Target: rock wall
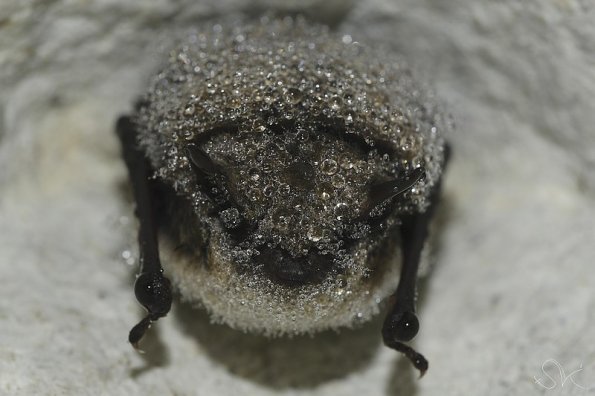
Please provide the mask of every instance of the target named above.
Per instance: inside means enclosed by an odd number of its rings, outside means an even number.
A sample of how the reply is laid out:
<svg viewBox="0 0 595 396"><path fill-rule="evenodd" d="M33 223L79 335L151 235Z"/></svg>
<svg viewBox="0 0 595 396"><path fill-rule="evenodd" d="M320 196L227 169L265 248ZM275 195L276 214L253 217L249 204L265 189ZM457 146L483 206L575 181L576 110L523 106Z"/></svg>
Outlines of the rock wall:
<svg viewBox="0 0 595 396"><path fill-rule="evenodd" d="M595 177L595 111L595 6L588 0L504 0L491 2L422 0L247 2L235 0L158 2L57 0L53 1L4 1L0 6L0 277L0 393L13 395L104 394L116 395L209 394L362 394L377 395L533 394L547 387L579 393L595 385L595 349L592 336L595 307L592 278ZM154 327L145 343L146 355L137 354L126 342L127 332L141 314L131 290L136 267L135 222L126 193L126 175L112 127L118 115L128 111L172 37L202 21L233 12L259 13L268 10L305 13L364 43L401 53L451 110L458 128L450 139L455 152L447 175L435 270L421 285L418 309L422 326L414 344L430 361L430 370L420 382L406 360L380 344L381 317L359 329L301 338L271 340L210 323L206 314L178 301L169 317ZM583 368L562 386L556 362L568 373Z"/></svg>

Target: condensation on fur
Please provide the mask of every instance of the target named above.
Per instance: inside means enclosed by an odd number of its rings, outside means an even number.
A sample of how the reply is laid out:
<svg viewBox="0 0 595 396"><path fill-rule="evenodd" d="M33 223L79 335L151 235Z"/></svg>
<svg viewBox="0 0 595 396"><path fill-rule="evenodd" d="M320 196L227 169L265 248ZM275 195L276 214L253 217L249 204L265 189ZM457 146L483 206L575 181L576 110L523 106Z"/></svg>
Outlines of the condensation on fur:
<svg viewBox="0 0 595 396"><path fill-rule="evenodd" d="M204 305L217 320L237 328L275 334L294 334L344 326L368 319L378 311L378 304L397 287L400 255L396 230L401 215L426 210L429 194L441 175L444 159L444 135L451 126L428 95L413 81L411 74L398 57L390 56L300 19L266 17L253 23L245 20L226 21L189 34L172 52L162 70L156 74L133 119L140 134L139 140L155 170L155 176L171 187L186 204L173 205L170 228L177 228L172 243L185 245L184 253L170 251L163 263L184 298ZM281 285L264 276L255 259L265 247L280 248L298 258L313 250L332 258L334 267L322 282L295 287ZM226 170L226 185L220 187L225 195L233 198L234 206L215 214L207 193L202 191L186 152L189 143L196 144ZM396 201L380 204L373 215L391 211L374 230L357 219L366 207L371 183L402 178L421 165L427 176ZM239 243L227 233L239 217L249 221L253 231ZM344 241L346 236L357 241L346 247Z"/></svg>

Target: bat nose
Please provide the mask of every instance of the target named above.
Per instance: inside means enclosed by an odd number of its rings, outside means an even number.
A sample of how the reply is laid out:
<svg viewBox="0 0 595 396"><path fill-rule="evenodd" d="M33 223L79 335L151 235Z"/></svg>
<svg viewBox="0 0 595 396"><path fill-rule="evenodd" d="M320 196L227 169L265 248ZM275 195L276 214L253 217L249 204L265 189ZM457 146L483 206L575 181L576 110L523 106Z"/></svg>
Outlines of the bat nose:
<svg viewBox="0 0 595 396"><path fill-rule="evenodd" d="M274 282L291 286L300 286L306 284L317 283L323 280L333 265L330 257L314 253L298 257L293 257L287 252L282 249L274 248L265 248L255 260L262 265L265 274Z"/></svg>

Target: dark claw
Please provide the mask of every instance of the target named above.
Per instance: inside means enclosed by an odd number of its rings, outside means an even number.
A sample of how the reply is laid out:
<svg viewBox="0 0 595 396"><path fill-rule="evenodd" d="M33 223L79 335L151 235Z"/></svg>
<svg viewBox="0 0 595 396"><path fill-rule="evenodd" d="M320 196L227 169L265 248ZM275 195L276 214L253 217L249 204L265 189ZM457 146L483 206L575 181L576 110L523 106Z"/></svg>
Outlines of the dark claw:
<svg viewBox="0 0 595 396"><path fill-rule="evenodd" d="M132 328L130 332L128 337L129 341L135 349L139 349L139 343L150 326L152 322L151 318L149 315L144 318L136 325Z"/></svg>
<svg viewBox="0 0 595 396"><path fill-rule="evenodd" d="M403 311L397 309L388 315L383 325L382 332L385 345L402 353L411 361L414 367L420 371L420 379L424 375L428 368L428 362L423 355L419 353L409 346L403 344L403 341L409 341L415 337L419 329L419 322L415 314L410 311Z"/></svg>
<svg viewBox="0 0 595 396"><path fill-rule="evenodd" d="M427 370L429 365L428 362L423 355L419 353L409 346L402 343L393 339L390 340L384 339L385 345L395 350L404 354L411 362L415 368L419 370L420 374L419 378L423 377Z"/></svg>
<svg viewBox="0 0 595 396"><path fill-rule="evenodd" d="M411 348L404 345L406 351L403 351L405 355L409 358L415 368L419 370L420 374L419 378L422 378L425 374L429 366L428 362L423 355L417 352Z"/></svg>
<svg viewBox="0 0 595 396"><path fill-rule="evenodd" d="M428 369L429 365L428 361L426 360L424 356L418 353L416 353L416 355L412 361L413 364L415 368L416 368L420 371L420 375L419 378L422 378L425 374Z"/></svg>

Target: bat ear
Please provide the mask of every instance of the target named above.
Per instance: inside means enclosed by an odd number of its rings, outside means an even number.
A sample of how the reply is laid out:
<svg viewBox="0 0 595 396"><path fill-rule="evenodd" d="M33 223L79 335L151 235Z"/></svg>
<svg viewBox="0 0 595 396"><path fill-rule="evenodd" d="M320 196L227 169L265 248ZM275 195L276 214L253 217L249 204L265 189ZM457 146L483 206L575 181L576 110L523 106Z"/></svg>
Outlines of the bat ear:
<svg viewBox="0 0 595 396"><path fill-rule="evenodd" d="M422 167L418 167L402 178L387 181L375 184L371 186L366 211L359 217L367 217L373 209L385 201L393 198L411 189L417 182L425 179L426 175L425 169Z"/></svg>
<svg viewBox="0 0 595 396"><path fill-rule="evenodd" d="M208 154L197 145L192 143L186 146L186 153L188 157L193 165L195 169L208 176L211 176L222 173L221 166L216 163L210 158Z"/></svg>
<svg viewBox="0 0 595 396"><path fill-rule="evenodd" d="M424 168L420 167L415 169L404 177L380 183L372 186L370 192L370 198L371 206L374 207L388 199L393 198L409 190L419 181L425 179L425 172Z"/></svg>

